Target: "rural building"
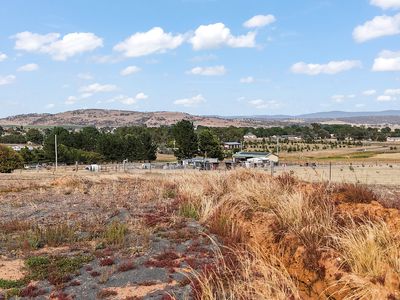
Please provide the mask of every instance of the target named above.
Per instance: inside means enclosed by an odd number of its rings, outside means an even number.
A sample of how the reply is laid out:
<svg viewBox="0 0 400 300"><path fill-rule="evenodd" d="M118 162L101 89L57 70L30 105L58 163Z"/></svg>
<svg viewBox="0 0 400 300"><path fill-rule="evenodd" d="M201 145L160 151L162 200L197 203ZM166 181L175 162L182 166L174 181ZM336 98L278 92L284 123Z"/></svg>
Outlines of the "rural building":
<svg viewBox="0 0 400 300"><path fill-rule="evenodd" d="M241 143L237 142L224 142L223 144L223 148L226 150L239 149L241 148Z"/></svg>
<svg viewBox="0 0 400 300"><path fill-rule="evenodd" d="M387 137L387 142L400 142L400 137Z"/></svg>
<svg viewBox="0 0 400 300"><path fill-rule="evenodd" d="M186 159L182 161L182 164L185 168L190 166L196 168L203 170L213 170L217 169L219 165L219 161L218 158L207 158L195 157L197 158Z"/></svg>
<svg viewBox="0 0 400 300"><path fill-rule="evenodd" d="M253 162L272 163L276 164L279 162L279 158L277 155L267 152L245 152L241 151L236 153L232 156L233 160L233 162L237 163L240 162L245 162L249 161L255 163Z"/></svg>
<svg viewBox="0 0 400 300"><path fill-rule="evenodd" d="M252 133L251 132L247 133L247 134L243 136L244 141L252 141L250 142L258 141L262 141L263 139L264 138L259 138L255 135Z"/></svg>

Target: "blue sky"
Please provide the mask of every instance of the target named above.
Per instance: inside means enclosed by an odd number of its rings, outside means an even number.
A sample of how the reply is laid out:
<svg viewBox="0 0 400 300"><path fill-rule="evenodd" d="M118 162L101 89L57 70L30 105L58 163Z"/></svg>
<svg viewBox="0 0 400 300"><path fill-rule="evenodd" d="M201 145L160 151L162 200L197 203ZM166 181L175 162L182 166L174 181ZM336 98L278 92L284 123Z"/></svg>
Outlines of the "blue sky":
<svg viewBox="0 0 400 300"><path fill-rule="evenodd" d="M2 2L0 16L0 117L25 113L58 112L83 108L99 108L150 111L183 111L195 114L218 115L297 114L320 111L337 110L356 111L400 109L400 0L326 0L281 1L263 0L232 1L210 0L180 0L114 1L72 0L66 1L42 0L34 1L15 0Z"/></svg>

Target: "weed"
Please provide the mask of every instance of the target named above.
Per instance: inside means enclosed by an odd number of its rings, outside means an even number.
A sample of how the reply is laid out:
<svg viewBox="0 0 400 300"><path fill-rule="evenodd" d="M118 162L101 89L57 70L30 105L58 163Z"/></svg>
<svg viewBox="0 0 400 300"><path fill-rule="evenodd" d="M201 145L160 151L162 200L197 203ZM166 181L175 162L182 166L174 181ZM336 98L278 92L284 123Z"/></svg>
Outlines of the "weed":
<svg viewBox="0 0 400 300"><path fill-rule="evenodd" d="M128 229L126 225L122 223L118 222L112 222L112 223L108 225L104 233L103 237L105 241L106 244L111 245L116 245L120 246L124 244L125 243L125 239L128 232Z"/></svg>
<svg viewBox="0 0 400 300"><path fill-rule="evenodd" d="M114 264L114 259L110 257L105 258L101 259L99 264L101 265L99 266L110 266Z"/></svg>
<svg viewBox="0 0 400 300"><path fill-rule="evenodd" d="M71 280L73 275L75 275L84 264L92 260L92 256L85 256L81 255L74 257L45 257L41 256L33 257L28 258L25 263L28 269L29 273L27 276L30 280L42 280L46 279L55 285L58 285Z"/></svg>
<svg viewBox="0 0 400 300"><path fill-rule="evenodd" d="M185 202L181 204L179 210L179 215L184 216L182 217L198 220L200 216L197 208L193 203L187 202Z"/></svg>
<svg viewBox="0 0 400 300"><path fill-rule="evenodd" d="M0 279L0 289L9 289L22 287L25 283L25 281L23 280L10 280Z"/></svg>
<svg viewBox="0 0 400 300"><path fill-rule="evenodd" d="M129 261L125 262L124 262L119 265L117 270L120 272L125 272L136 268L136 267L133 262Z"/></svg>
<svg viewBox="0 0 400 300"><path fill-rule="evenodd" d="M112 296L116 296L118 293L116 291L107 289L104 289L100 291L97 295L97 296L99 299L103 299L108 298Z"/></svg>

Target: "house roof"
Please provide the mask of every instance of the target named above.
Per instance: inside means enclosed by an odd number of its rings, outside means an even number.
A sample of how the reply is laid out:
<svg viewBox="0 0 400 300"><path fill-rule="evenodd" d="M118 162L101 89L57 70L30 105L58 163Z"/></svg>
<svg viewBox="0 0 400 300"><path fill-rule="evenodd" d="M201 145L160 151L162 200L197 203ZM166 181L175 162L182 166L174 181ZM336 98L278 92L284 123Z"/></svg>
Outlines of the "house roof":
<svg viewBox="0 0 400 300"><path fill-rule="evenodd" d="M239 142L224 142L225 145L241 145L241 143Z"/></svg>
<svg viewBox="0 0 400 300"><path fill-rule="evenodd" d="M256 158L267 157L271 155L271 153L267 152L246 152L240 151L242 152L238 152L233 155L234 158Z"/></svg>

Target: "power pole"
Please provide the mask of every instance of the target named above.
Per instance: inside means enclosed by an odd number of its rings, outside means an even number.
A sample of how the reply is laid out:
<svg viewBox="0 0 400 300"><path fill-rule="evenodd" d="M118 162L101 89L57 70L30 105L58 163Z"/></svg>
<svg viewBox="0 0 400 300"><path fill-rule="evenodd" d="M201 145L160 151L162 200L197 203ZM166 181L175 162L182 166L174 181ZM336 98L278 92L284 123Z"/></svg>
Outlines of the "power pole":
<svg viewBox="0 0 400 300"><path fill-rule="evenodd" d="M58 166L58 154L57 147L58 149L57 144L57 135L55 135L55 169L57 172Z"/></svg>
<svg viewBox="0 0 400 300"><path fill-rule="evenodd" d="M277 136L277 155L279 158L279 136Z"/></svg>

